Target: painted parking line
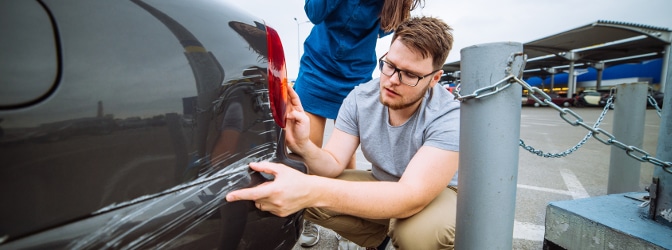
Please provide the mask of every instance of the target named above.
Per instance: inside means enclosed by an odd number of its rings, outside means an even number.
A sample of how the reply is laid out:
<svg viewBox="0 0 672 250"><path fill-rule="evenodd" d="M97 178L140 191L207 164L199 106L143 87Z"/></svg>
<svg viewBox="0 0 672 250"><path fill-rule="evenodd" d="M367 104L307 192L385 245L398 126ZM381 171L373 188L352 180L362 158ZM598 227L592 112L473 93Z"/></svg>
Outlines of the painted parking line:
<svg viewBox="0 0 672 250"><path fill-rule="evenodd" d="M561 168L560 173L573 199L577 199L586 198L590 197L590 196L584 188L576 176L571 170L563 168Z"/></svg>
<svg viewBox="0 0 672 250"><path fill-rule="evenodd" d="M513 236L514 239L518 239L534 241L543 241L544 237L545 227L544 225L537 225L532 223L528 223L524 222L514 221L514 225Z"/></svg>
<svg viewBox="0 0 672 250"><path fill-rule="evenodd" d="M549 188L545 188L541 187L518 184L517 187L520 188L528 189L538 191L558 194L572 196L572 194L570 191L566 190L553 189Z"/></svg>
<svg viewBox="0 0 672 250"><path fill-rule="evenodd" d="M559 123L551 123L533 122L526 122L525 124L521 124L520 127L556 127L565 126L565 124Z"/></svg>
<svg viewBox="0 0 672 250"><path fill-rule="evenodd" d="M561 168L559 171L568 190L563 190L518 184L517 187L527 189L544 192L566 195L570 196L574 199L588 198L590 196L572 171L568 169ZM540 225L524 222L514 221L514 227L513 238L534 241L543 241L545 229L545 225Z"/></svg>
<svg viewBox="0 0 672 250"><path fill-rule="evenodd" d="M518 183L517 187L527 189L538 191L558 194L572 196L573 199L587 198L590 197L586 190L585 190L580 182L574 173L570 170L561 168L560 173L563 179L568 190L564 190L547 188L527 185L519 184Z"/></svg>

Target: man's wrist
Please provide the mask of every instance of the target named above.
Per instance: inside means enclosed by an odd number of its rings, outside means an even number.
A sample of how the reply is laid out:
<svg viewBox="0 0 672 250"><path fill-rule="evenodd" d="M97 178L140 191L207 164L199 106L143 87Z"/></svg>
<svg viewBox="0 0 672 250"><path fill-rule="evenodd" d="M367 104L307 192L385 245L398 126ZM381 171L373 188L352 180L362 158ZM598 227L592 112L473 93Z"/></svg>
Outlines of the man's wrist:
<svg viewBox="0 0 672 250"><path fill-rule="evenodd" d="M305 156L310 150L314 145L309 139L307 139L300 142L298 142L290 149L295 153L305 157Z"/></svg>

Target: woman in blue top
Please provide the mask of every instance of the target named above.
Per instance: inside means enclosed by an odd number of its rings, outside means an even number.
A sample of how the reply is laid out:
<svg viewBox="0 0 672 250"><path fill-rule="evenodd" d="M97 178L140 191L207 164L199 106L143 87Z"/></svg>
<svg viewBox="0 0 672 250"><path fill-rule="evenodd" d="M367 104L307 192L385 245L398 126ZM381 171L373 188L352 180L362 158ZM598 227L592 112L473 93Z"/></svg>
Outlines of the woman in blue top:
<svg viewBox="0 0 672 250"><path fill-rule="evenodd" d="M309 115L311 123L311 140L317 145L322 145L324 131L326 119L335 119L342 102L346 95L357 85L372 79L372 73L377 63L377 58L375 50L377 39L392 33L395 27L410 17L410 12L425 0L305 0L304 9L309 19L314 25L309 36L304 41L304 53L301 59L299 72L294 88L300 97L301 101ZM348 167L355 169L354 159Z"/></svg>
<svg viewBox="0 0 672 250"><path fill-rule="evenodd" d="M377 64L377 58L375 50L377 39L392 33L399 24L410 17L410 12L425 0L305 0L304 9L309 19L314 25L309 36L304 41L304 53L300 61L299 73L294 88L299 96L304 108L310 119L310 139L317 145L322 145L326 119L335 119L343 100L352 89L357 85L371 80L373 71ZM319 239L319 231L315 226L308 223L304 228L300 241L302 246L307 247L315 245ZM354 169L356 165L354 154L347 168Z"/></svg>

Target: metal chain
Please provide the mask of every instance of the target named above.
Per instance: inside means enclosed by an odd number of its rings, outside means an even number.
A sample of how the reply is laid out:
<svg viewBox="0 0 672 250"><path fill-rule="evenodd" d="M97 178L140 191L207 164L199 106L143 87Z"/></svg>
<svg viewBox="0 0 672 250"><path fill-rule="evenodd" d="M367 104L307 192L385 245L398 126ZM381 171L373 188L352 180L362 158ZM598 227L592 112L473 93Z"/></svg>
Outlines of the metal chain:
<svg viewBox="0 0 672 250"><path fill-rule="evenodd" d="M546 157L559 157L566 156L580 147L591 136L606 145L611 145L624 150L627 155L641 162L647 162L662 167L664 171L672 174L672 162L665 162L659 159L650 156L650 154L642 149L632 146L627 145L619 141L612 135L608 132L598 127L606 112L613 102L613 87L605 108L597 122L593 127L583 122L583 118L575 112L570 109L560 107L551 101L551 97L540 89L532 86L515 76L511 72L511 68L507 67L507 75L501 80L490 86L478 89L473 94L465 95L460 95L460 84L453 93L456 99L462 102L475 98L477 99L496 94L502 91L510 86L514 83L518 83L530 93L528 96L534 99L538 103L545 106L549 106L559 111L560 117L572 126L580 126L590 131L588 135L574 147L560 154L544 154L543 151L537 150L530 146L525 145L521 139L519 145L534 154ZM509 58L508 66L512 64L513 56ZM572 121L565 116L570 115L576 120ZM606 135L607 139L600 138L600 135ZM539 99L535 94L541 95L542 99Z"/></svg>
<svg viewBox="0 0 672 250"><path fill-rule="evenodd" d="M588 139L592 137L593 133L591 131L586 134L586 136L573 147L566 150L561 153L545 153L541 150L537 150L533 147L525 144L525 142L520 138L519 144L521 147L533 154L547 158L559 158L567 156L572 153L576 151L587 142ZM605 107L596 122L592 127L594 129L598 128L607 113L609 109L609 105L613 102L613 97L610 97L607 101L607 103Z"/></svg>
<svg viewBox="0 0 672 250"><path fill-rule="evenodd" d="M653 90L650 86L647 98L649 104L653 106L656 110L659 117L660 118L662 118L662 112L657 102L653 96Z"/></svg>
<svg viewBox="0 0 672 250"><path fill-rule="evenodd" d="M518 57L522 57L523 64L519 72L517 72L518 76L522 77L523 70L527 61L527 55L521 52L513 53L508 57L507 61L507 65L505 71L506 77L498 82L491 86L478 89L472 94L464 96L460 95L461 84L457 85L453 92L455 99L461 102L474 98L478 99L492 95L502 91L512 85L512 80L517 77L512 73L514 60Z"/></svg>

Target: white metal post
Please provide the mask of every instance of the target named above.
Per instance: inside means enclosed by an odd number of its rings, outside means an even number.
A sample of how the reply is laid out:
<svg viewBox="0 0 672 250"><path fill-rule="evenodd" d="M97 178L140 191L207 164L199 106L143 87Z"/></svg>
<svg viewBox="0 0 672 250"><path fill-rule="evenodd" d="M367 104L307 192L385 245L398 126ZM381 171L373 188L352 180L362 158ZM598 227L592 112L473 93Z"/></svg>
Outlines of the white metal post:
<svg viewBox="0 0 672 250"><path fill-rule="evenodd" d="M663 84L672 78L672 65L670 61L672 57L670 53L670 46L668 45L666 50L667 54L664 56L667 58L663 70L666 74L665 80L661 79L661 91L665 92L663 103L663 108L661 116L661 122L659 130L658 145L656 153L656 157L662 161L668 162L672 162L672 84ZM649 216L660 223L672 227L672 174L664 170L660 167L656 167L653 174L653 178L658 180L658 184L656 188L657 196L655 202L652 201L652 206Z"/></svg>
<svg viewBox="0 0 672 250"><path fill-rule="evenodd" d="M466 100L461 104L459 179L456 230L456 249L511 249L512 245L518 164L521 113L520 96L522 88L520 84L515 83L497 93L486 97ZM511 72L521 72L524 59L520 56L513 66L507 64L512 54L523 52L522 43L503 42L471 46L461 50L461 93L470 94L479 89L490 86L505 78L507 67L511 67Z"/></svg>
<svg viewBox="0 0 672 250"><path fill-rule="evenodd" d="M624 144L642 148L644 133L644 126L648 87L648 83L645 82L618 84L614 104L614 121L612 133L615 138ZM608 177L607 194L623 193L628 192L641 192L645 190L639 186L640 173L641 169L641 162L631 157L622 149L612 145L610 155L610 164ZM608 139L601 135L595 135L604 139Z"/></svg>

